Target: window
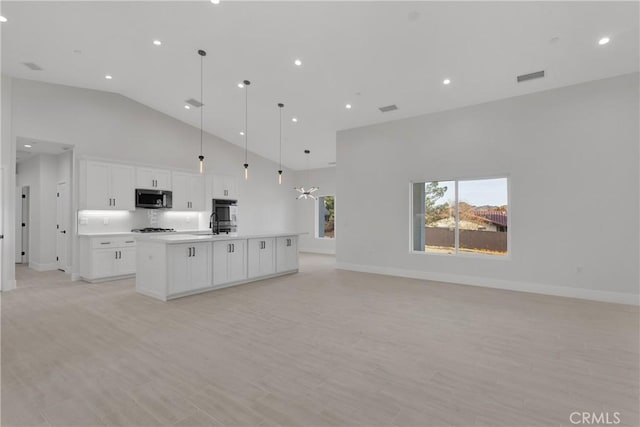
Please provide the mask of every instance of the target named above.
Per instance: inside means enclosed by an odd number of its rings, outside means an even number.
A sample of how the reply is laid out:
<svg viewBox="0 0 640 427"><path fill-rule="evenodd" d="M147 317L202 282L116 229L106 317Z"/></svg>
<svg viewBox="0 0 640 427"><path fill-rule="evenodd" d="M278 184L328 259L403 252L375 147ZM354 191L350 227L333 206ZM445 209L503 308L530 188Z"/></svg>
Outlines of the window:
<svg viewBox="0 0 640 427"><path fill-rule="evenodd" d="M317 234L317 238L322 238L331 239L335 238L335 200L333 196L320 196L317 201L317 214L318 221Z"/></svg>
<svg viewBox="0 0 640 427"><path fill-rule="evenodd" d="M414 251L445 254L459 254L463 253L506 256L508 252L508 179L504 178L418 182L413 184L413 239L412 246Z"/></svg>

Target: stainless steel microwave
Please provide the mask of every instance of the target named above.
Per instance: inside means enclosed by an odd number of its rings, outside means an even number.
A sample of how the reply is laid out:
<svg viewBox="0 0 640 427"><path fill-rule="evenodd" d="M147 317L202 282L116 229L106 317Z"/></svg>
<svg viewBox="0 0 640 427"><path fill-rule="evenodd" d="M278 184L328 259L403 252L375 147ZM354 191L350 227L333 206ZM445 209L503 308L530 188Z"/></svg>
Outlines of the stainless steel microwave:
<svg viewBox="0 0 640 427"><path fill-rule="evenodd" d="M136 207L143 208L153 209L168 208L172 208L172 191L140 189L136 189L135 192Z"/></svg>

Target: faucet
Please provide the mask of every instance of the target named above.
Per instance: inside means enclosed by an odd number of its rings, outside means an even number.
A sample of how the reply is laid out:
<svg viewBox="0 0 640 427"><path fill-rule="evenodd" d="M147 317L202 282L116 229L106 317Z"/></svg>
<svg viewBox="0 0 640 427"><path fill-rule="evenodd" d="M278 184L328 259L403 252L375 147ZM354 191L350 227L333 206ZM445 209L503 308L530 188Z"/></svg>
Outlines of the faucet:
<svg viewBox="0 0 640 427"><path fill-rule="evenodd" d="M217 219L215 211L211 213L209 220L209 228L213 229L212 230L212 234L219 234L217 223L218 222ZM216 217L216 226L214 231L214 229L214 217Z"/></svg>

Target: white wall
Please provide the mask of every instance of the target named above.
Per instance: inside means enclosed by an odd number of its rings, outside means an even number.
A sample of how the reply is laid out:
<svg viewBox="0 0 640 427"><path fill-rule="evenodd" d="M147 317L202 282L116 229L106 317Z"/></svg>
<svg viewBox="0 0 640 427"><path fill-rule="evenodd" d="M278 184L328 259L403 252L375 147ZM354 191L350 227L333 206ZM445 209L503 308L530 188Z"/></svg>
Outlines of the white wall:
<svg viewBox="0 0 640 427"><path fill-rule="evenodd" d="M316 224L317 218L316 211L317 201L311 200L296 200L297 231L308 233L299 237L299 250L305 252L331 254L335 254L336 248L336 240L340 237L336 229L336 239L320 239L316 238ZM297 171L294 175L295 182L297 187L303 186L305 187L314 186L319 187L319 192L313 193L322 196L335 196L336 192L336 167L316 169L309 170L307 178L307 171ZM340 201L336 199L336 210L335 215L338 216Z"/></svg>
<svg viewBox="0 0 640 427"><path fill-rule="evenodd" d="M2 241L1 278L1 287L3 291L14 289L16 285L15 276L15 215L14 211L15 199L15 137L12 131L12 79L2 75L0 88L1 96L0 110L1 114L0 145L0 167L2 174L2 228L1 233L5 236Z"/></svg>
<svg viewBox="0 0 640 427"><path fill-rule="evenodd" d="M141 164L158 167L197 171L197 156L199 152L199 130L193 127L120 95L104 92L18 79L13 79L13 135L22 137L71 144L75 146L75 158L95 158ZM291 186L277 185L277 164L255 155L249 154L250 176L248 182L243 179L244 150L210 134L205 134L204 152L207 171L237 176L239 184L239 231L248 233L294 231L295 223L293 191ZM73 192L77 197L77 181ZM255 139L253 144L266 143ZM74 272L79 271L75 261ZM257 129L255 135L261 134Z"/></svg>
<svg viewBox="0 0 640 427"><path fill-rule="evenodd" d="M338 265L344 268L471 284L622 302L638 302L639 214L639 184L638 73L622 76L455 110L339 132L337 136L337 199L339 203L337 253ZM510 175L511 256L508 260L484 259L410 253L410 181L503 175ZM379 227L381 218L391 226Z"/></svg>

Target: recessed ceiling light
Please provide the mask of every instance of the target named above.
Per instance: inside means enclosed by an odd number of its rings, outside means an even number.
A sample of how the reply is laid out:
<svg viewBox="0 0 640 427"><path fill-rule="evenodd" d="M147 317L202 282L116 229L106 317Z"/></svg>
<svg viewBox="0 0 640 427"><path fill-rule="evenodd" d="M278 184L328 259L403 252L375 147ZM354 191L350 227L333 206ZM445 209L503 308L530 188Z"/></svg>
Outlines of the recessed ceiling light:
<svg viewBox="0 0 640 427"><path fill-rule="evenodd" d="M604 45L610 42L610 38L608 37L602 37L598 42L599 45Z"/></svg>
<svg viewBox="0 0 640 427"><path fill-rule="evenodd" d="M110 80L112 79L112 76L110 75L105 75L105 79Z"/></svg>
<svg viewBox="0 0 640 427"><path fill-rule="evenodd" d="M3 16L0 16L0 22L7 22L7 18Z"/></svg>
<svg viewBox="0 0 640 427"><path fill-rule="evenodd" d="M154 40L153 43L154 45L158 46L162 45L162 42L159 40Z"/></svg>
<svg viewBox="0 0 640 427"><path fill-rule="evenodd" d="M31 148L32 146L33 145L25 144L24 143L24 147L27 148Z"/></svg>
<svg viewBox="0 0 640 427"><path fill-rule="evenodd" d="M345 107L347 109L351 109L352 107L352 105L350 104L346 104Z"/></svg>
<svg viewBox="0 0 640 427"><path fill-rule="evenodd" d="M244 136L245 135L244 131L241 131L239 132L241 136Z"/></svg>
<svg viewBox="0 0 640 427"><path fill-rule="evenodd" d="M238 88L244 88L244 84L241 82L237 84Z"/></svg>
<svg viewBox="0 0 640 427"><path fill-rule="evenodd" d="M211 0L211 3L217 5L220 3L220 0Z"/></svg>
<svg viewBox="0 0 640 427"><path fill-rule="evenodd" d="M295 58L294 63L296 66L300 66L302 65L302 61L300 59L296 59Z"/></svg>
<svg viewBox="0 0 640 427"><path fill-rule="evenodd" d="M189 105L185 105L184 108L188 110L191 108Z"/></svg>
<svg viewBox="0 0 640 427"><path fill-rule="evenodd" d="M291 120L293 121L291 122L297 123L298 121L299 120L295 117L294 116Z"/></svg>
<svg viewBox="0 0 640 427"><path fill-rule="evenodd" d="M444 79L443 82L444 85L447 85L451 83L451 80L447 78L448 79Z"/></svg>

